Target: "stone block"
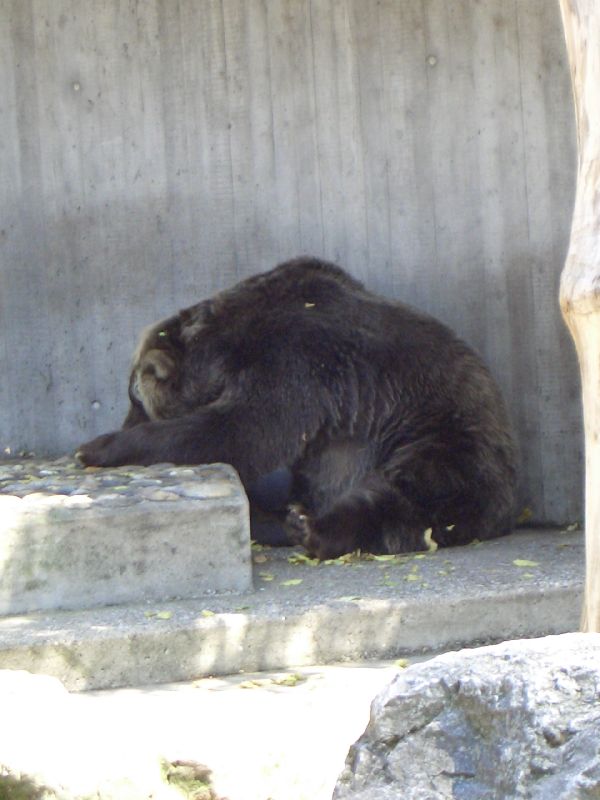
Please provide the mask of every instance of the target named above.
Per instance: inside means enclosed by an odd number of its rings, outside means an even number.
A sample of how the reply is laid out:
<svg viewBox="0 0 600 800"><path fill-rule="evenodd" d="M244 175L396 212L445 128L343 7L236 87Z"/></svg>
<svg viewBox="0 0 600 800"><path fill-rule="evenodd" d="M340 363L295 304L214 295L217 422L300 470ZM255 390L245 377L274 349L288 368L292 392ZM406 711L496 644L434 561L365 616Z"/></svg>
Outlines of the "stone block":
<svg viewBox="0 0 600 800"><path fill-rule="evenodd" d="M370 722L364 734L352 748L334 794L334 800L382 800L402 797L416 800L504 800L511 798L578 800L600 797L600 634L568 634L540 639L513 641L494 646L446 654L403 671L372 703Z"/></svg>
<svg viewBox="0 0 600 800"><path fill-rule="evenodd" d="M67 459L51 462L3 463L0 467L0 614L5 615L47 609L82 609L94 606L197 597L217 592L243 592L252 588L248 501L235 470L227 465L181 467L165 464L148 467L126 467L110 469L83 469Z"/></svg>

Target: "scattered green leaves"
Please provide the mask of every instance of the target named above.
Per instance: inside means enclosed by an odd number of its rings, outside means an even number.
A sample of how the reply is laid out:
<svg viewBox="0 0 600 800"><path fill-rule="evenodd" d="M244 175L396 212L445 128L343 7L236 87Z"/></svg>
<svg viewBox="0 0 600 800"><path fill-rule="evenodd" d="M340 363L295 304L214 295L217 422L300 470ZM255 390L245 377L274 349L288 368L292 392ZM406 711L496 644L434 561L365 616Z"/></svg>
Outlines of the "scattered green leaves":
<svg viewBox="0 0 600 800"><path fill-rule="evenodd" d="M239 688L247 689L268 688L271 686L294 687L307 680L306 676L297 673L294 673L277 678L251 679L244 681L239 684Z"/></svg>
<svg viewBox="0 0 600 800"><path fill-rule="evenodd" d="M173 615L171 611L164 610L162 611L146 611L144 615L148 618L154 618L162 620L166 620L171 619Z"/></svg>
<svg viewBox="0 0 600 800"><path fill-rule="evenodd" d="M273 683L278 686L294 687L300 683L306 681L306 676L296 673L288 675L281 678L273 679Z"/></svg>
<svg viewBox="0 0 600 800"><path fill-rule="evenodd" d="M335 559L329 559L322 562L326 565L330 565L334 564L339 565L344 565L355 564L361 560L362 556L361 550L357 548L357 550L343 555Z"/></svg>
<svg viewBox="0 0 600 800"><path fill-rule="evenodd" d="M281 582L280 581L280 585L286 587L291 586L295 586L301 584L303 579L299 578L294 578L296 579L288 579Z"/></svg>
<svg viewBox="0 0 600 800"><path fill-rule="evenodd" d="M394 666L399 667L397 668L403 669L407 668L410 664L409 660L405 658L401 658L394 661Z"/></svg>
<svg viewBox="0 0 600 800"><path fill-rule="evenodd" d="M433 552L437 551L438 547L438 543L433 539L432 534L433 533L432 528L427 528L424 533L424 542L429 552ZM447 529L450 530L450 528Z"/></svg>
<svg viewBox="0 0 600 800"><path fill-rule="evenodd" d="M514 565L521 568L528 567L535 567L539 566L539 562L534 561L526 559L516 559L512 561Z"/></svg>
<svg viewBox="0 0 600 800"><path fill-rule="evenodd" d="M212 788L211 771L205 766L193 761L178 761L170 762L166 760L161 760L161 772L164 780L175 788L180 797L194 798L198 800L214 800L216 795Z"/></svg>
<svg viewBox="0 0 600 800"><path fill-rule="evenodd" d="M390 556L372 556L371 559L375 561L381 561L381 568L385 569L389 565L397 565L406 564L410 560L410 556L394 554ZM367 561L368 559L366 556L365 558Z"/></svg>
<svg viewBox="0 0 600 800"><path fill-rule="evenodd" d="M261 580L268 582L274 580L274 575L271 573L264 571L263 572L259 572L259 576Z"/></svg>
<svg viewBox="0 0 600 800"><path fill-rule="evenodd" d="M517 518L517 524L523 524L530 520L533 516L532 510L528 507L524 507L520 514Z"/></svg>
<svg viewBox="0 0 600 800"><path fill-rule="evenodd" d="M307 555L303 553L292 553L287 559L290 564L297 564L295 565L303 564L311 566L315 566L319 565L320 561L316 558L312 558Z"/></svg>

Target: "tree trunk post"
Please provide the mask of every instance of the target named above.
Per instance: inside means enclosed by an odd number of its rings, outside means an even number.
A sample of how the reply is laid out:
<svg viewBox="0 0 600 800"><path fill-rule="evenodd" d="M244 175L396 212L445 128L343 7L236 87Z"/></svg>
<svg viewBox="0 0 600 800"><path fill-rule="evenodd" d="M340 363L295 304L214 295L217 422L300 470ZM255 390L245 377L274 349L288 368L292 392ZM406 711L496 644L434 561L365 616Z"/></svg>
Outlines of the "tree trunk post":
<svg viewBox="0 0 600 800"><path fill-rule="evenodd" d="M581 373L584 418L586 475L585 500L586 580L581 626L583 631L600 632L600 4L599 0L560 0L560 4L570 67L575 106L578 150L578 177L569 248L565 265L561 276L560 301L563 316L575 342Z"/></svg>

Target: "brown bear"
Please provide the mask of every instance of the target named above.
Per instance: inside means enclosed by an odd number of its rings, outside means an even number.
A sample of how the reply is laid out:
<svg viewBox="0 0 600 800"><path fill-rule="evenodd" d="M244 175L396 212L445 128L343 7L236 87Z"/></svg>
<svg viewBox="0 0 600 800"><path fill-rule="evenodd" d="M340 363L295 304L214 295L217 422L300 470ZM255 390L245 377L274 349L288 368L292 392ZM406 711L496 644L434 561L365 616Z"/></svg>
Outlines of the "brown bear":
<svg viewBox="0 0 600 800"><path fill-rule="evenodd" d="M145 330L135 353L129 387L131 406L122 430L100 436L81 447L77 455L84 465L108 466L168 462L183 464L225 462L234 465L248 490L272 474L289 474L285 526L291 538L319 558L332 558L359 548L370 553L395 553L424 549L431 539L443 546L490 538L510 532L514 522L517 463L516 449L500 392L480 358L448 328L431 317L401 303L375 296L336 265L310 258L298 258L246 280Z"/></svg>

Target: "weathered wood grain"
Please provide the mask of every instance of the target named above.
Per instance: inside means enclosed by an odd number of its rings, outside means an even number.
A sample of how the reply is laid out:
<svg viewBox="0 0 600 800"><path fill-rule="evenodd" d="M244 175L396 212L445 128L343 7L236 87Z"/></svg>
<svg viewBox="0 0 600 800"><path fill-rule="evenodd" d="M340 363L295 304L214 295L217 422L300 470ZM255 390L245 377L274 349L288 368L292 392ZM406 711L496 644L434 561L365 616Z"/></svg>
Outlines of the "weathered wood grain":
<svg viewBox="0 0 600 800"><path fill-rule="evenodd" d="M582 615L582 631L600 632L600 495L598 490L600 479L600 294L600 113L598 105L598 88L600 84L600 8L591 0L561 0L560 5L569 59L575 106L578 148L578 167L577 188L568 253L561 277L560 300L563 315L575 342L581 373L586 455L585 486L586 583Z"/></svg>

